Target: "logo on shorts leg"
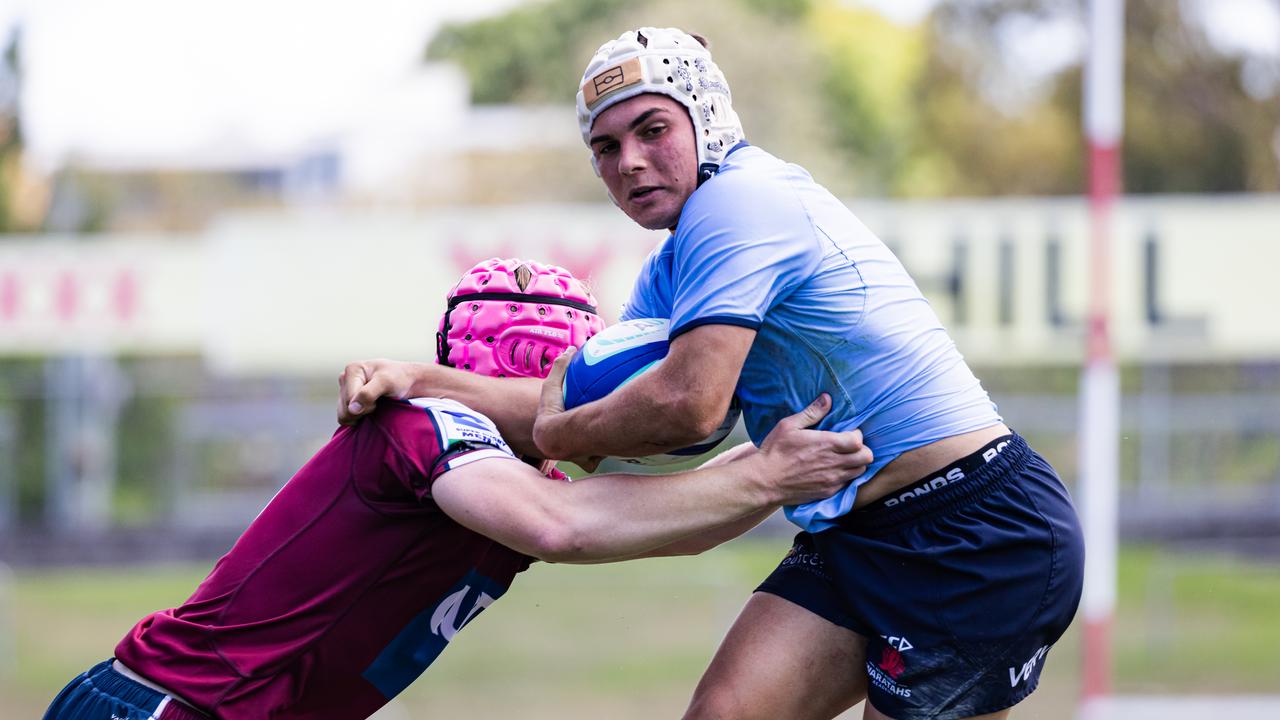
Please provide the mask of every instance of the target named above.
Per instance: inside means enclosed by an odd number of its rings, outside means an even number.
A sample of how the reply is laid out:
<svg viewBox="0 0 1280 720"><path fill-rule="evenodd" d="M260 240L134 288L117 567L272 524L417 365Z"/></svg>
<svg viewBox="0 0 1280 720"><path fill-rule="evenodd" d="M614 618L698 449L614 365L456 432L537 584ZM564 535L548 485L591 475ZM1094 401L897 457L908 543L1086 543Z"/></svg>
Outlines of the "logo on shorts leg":
<svg viewBox="0 0 1280 720"><path fill-rule="evenodd" d="M803 565L817 567L821 567L823 563L821 556L816 552L806 550L810 549L798 544L792 546L781 562L781 566Z"/></svg>
<svg viewBox="0 0 1280 720"><path fill-rule="evenodd" d="M892 679L897 680L906 669L906 665L901 653L897 650L891 647L884 647L878 667L890 676Z"/></svg>
<svg viewBox="0 0 1280 720"><path fill-rule="evenodd" d="M826 578L825 564L821 555L817 550L797 542L788 552L779 564L779 568L794 568L816 573Z"/></svg>
<svg viewBox="0 0 1280 720"><path fill-rule="evenodd" d="M1030 681L1036 673L1038 666L1047 653L1051 646L1047 645L1040 648L1022 665L1020 669L1013 667L1008 668L1011 685L1011 687L1015 687L1021 682Z"/></svg>
<svg viewBox="0 0 1280 720"><path fill-rule="evenodd" d="M869 660L866 665L870 682L880 690L904 698L911 697L913 690L897 681L907 670L905 653L915 647L905 637L881 635L887 644L882 650L880 660L876 662Z"/></svg>

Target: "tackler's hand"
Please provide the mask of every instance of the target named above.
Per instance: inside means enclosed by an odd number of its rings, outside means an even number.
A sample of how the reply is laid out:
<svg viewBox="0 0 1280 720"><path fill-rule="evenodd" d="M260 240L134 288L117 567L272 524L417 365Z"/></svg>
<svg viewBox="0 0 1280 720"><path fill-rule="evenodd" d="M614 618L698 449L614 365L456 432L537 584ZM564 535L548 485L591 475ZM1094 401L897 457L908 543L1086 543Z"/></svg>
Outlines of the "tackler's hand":
<svg viewBox="0 0 1280 720"><path fill-rule="evenodd" d="M557 451L562 445L560 418L567 412L564 405L564 380L570 360L577 350L570 346L556 358L542 383L539 405L532 432L534 443L545 457L556 459L568 459Z"/></svg>
<svg viewBox="0 0 1280 720"><path fill-rule="evenodd" d="M414 364L382 359L349 363L339 377L340 396L337 414L339 423L345 425L353 424L362 416L373 410L379 397L393 397L402 400L411 392L414 378L409 370Z"/></svg>
<svg viewBox="0 0 1280 720"><path fill-rule="evenodd" d="M825 393L799 413L782 419L763 441L759 452L743 461L760 463L762 475L769 484L771 496L780 504L796 504L830 497L863 473L874 458L873 453L863 444L861 431L856 429L838 432L807 429L825 417L832 407L831 397Z"/></svg>

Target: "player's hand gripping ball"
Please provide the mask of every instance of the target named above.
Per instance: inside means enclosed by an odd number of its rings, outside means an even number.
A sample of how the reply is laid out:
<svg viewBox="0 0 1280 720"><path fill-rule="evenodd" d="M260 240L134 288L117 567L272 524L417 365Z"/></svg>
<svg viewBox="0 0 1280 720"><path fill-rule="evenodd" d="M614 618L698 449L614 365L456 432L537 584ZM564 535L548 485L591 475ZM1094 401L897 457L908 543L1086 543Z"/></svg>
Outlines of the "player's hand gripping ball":
<svg viewBox="0 0 1280 720"><path fill-rule="evenodd" d="M606 328L589 339L569 362L564 383L564 407L568 409L599 399L660 364L668 353L669 321L665 319L637 319L616 324ZM627 462L646 465L662 465L686 461L709 452L727 437L742 413L735 397L723 422L710 436L693 445L665 453L635 458L618 458Z"/></svg>

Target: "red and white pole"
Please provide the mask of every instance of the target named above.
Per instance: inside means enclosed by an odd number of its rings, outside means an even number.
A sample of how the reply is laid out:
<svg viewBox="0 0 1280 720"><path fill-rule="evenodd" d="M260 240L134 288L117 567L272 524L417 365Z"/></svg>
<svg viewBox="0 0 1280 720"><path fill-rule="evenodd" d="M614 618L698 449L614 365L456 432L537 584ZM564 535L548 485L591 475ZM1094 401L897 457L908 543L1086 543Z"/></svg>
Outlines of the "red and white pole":
<svg viewBox="0 0 1280 720"><path fill-rule="evenodd" d="M1111 292L1111 249L1112 211L1120 184L1120 152L1123 124L1123 54L1124 0L1089 0L1089 47L1084 80L1084 122L1088 146L1088 189L1091 236L1087 352L1081 380L1078 440L1082 520L1085 533L1087 558L1083 602L1084 633L1081 717L1090 720L1101 716L1105 698L1111 693L1111 630L1116 598L1118 527L1118 456L1120 387L1110 334Z"/></svg>

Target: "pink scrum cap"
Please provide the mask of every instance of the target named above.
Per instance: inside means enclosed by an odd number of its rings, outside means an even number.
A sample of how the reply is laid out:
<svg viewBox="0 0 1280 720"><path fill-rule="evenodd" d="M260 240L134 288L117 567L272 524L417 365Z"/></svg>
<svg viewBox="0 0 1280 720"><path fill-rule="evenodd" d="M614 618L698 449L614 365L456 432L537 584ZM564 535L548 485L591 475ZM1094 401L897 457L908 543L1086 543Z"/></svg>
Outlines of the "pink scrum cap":
<svg viewBox="0 0 1280 720"><path fill-rule="evenodd" d="M579 347L605 326L597 313L595 299L583 283L561 267L516 259L491 258L476 265L466 272L447 296L448 306L437 333L437 363L491 376L545 377L555 359L569 346Z"/></svg>

